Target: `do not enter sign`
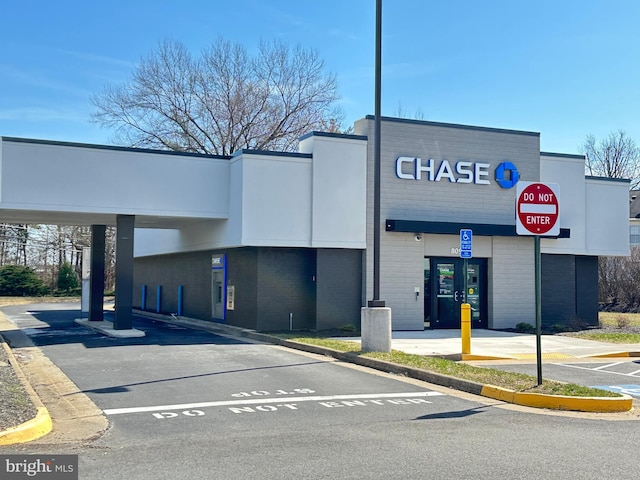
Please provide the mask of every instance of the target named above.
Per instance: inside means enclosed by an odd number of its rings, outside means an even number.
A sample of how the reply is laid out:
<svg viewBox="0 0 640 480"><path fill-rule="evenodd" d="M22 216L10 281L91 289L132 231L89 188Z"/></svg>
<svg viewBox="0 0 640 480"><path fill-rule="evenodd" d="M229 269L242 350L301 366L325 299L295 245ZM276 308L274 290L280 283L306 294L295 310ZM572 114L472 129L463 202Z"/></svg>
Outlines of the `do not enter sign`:
<svg viewBox="0 0 640 480"><path fill-rule="evenodd" d="M560 234L559 215L559 184L543 183L519 182L517 186L516 217L516 233L519 235L543 235L556 236Z"/></svg>

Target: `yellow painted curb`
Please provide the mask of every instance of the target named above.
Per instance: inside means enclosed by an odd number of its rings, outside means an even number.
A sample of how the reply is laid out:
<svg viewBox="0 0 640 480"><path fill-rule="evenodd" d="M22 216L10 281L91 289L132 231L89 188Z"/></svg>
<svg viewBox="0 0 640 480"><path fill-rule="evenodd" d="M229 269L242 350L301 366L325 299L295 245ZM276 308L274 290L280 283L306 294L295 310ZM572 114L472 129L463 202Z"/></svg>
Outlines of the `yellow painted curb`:
<svg viewBox="0 0 640 480"><path fill-rule="evenodd" d="M576 358L575 356L558 352L551 352L547 353L542 353L540 357L544 360L572 359ZM513 358L520 360L535 360L537 357L537 353L524 353L522 354L512 354Z"/></svg>
<svg viewBox="0 0 640 480"><path fill-rule="evenodd" d="M623 412L631 410L633 401L632 397L625 395L618 397L580 397L542 394L535 393L517 392L507 389L490 385L486 385L482 387L481 395L510 403L531 407L573 411L592 412L606 413Z"/></svg>
<svg viewBox="0 0 640 480"><path fill-rule="evenodd" d="M640 356L640 352L628 352L624 351L626 352L617 352L605 354L599 354L590 356L590 358L623 358L638 357Z"/></svg>
<svg viewBox="0 0 640 480"><path fill-rule="evenodd" d="M16 374L26 391L29 395L37 411L36 416L32 419L19 425L0 432L0 445L8 445L27 442L37 439L51 432L53 427L51 418L47 408L42 403L40 399L27 380L11 350L0 334L0 341Z"/></svg>
<svg viewBox="0 0 640 480"><path fill-rule="evenodd" d="M461 354L461 359L462 361L466 361L499 360L509 360L512 358L510 357L500 357L483 355L465 354Z"/></svg>
<svg viewBox="0 0 640 480"><path fill-rule="evenodd" d="M39 438L49 433L52 429L52 420L46 407L38 407L36 417L20 425L8 429L4 431L0 432L0 445L8 445L28 442Z"/></svg>

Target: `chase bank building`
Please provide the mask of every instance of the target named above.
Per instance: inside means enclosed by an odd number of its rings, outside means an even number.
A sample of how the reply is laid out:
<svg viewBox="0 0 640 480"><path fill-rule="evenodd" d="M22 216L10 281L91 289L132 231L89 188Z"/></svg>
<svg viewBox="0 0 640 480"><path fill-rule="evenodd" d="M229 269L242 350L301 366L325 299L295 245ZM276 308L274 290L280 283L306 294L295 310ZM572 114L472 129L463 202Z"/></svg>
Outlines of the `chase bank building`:
<svg viewBox="0 0 640 480"><path fill-rule="evenodd" d="M421 330L425 328L459 328L466 274L467 301L472 305L472 327L496 329L513 328L520 322L535 323L534 238L516 235L515 220L516 185L518 181L551 182L560 184L560 235L541 239L543 325L580 323L598 325L598 255L628 255L628 181L585 177L584 156L541 153L539 133L386 118L381 123L381 207L380 296L392 310L393 330ZM192 292L185 304L186 314L259 330L324 329L359 323L360 309L373 294L373 116L356 122L354 135L311 133L300 140L299 154L243 151L229 159L229 218L171 233L148 230L137 233L134 300L144 284L150 292L144 309L154 308L156 284L166 292L163 310L177 311L175 292L179 285ZM461 228L473 230L473 252L465 273L459 253Z"/></svg>
<svg viewBox="0 0 640 480"><path fill-rule="evenodd" d="M360 310L373 293L373 116L356 121L353 135L312 132L300 139L297 153L243 150L225 157L2 138L2 165L3 187L0 214L17 218L21 208L34 208L33 193L28 207L21 207L19 189L9 190L11 169L37 172L54 160L60 164L49 172L87 171L90 165L109 165L101 174L104 186L92 178L91 204L80 207L83 222L112 224L126 216L134 233L131 281L133 308L206 320L262 331L322 330L360 324ZM392 329L460 328L460 305L466 297L472 308L473 328L506 329L523 322L535 324L534 239L516 234L515 206L518 181L559 184L559 235L541 238L542 324L598 324L598 256L628 256L628 181L585 176L584 156L540 152L539 133L391 118L381 119L381 178L380 296L392 310ZM42 183L42 203L60 195L57 205L37 207L62 210L86 200L66 198L73 191L47 191L57 183L48 176ZM460 251L460 229L473 231L473 252L465 270Z"/></svg>

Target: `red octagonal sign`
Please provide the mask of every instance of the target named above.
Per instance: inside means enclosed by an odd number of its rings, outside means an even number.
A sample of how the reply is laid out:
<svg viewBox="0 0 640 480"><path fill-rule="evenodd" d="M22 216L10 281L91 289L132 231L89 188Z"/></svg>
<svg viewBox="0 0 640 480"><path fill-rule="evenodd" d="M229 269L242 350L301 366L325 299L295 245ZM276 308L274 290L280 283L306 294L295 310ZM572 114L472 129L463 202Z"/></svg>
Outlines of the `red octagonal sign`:
<svg viewBox="0 0 640 480"><path fill-rule="evenodd" d="M559 217L559 184L543 183L519 182L517 186L516 217L516 233L519 235L543 235L556 236L560 234Z"/></svg>

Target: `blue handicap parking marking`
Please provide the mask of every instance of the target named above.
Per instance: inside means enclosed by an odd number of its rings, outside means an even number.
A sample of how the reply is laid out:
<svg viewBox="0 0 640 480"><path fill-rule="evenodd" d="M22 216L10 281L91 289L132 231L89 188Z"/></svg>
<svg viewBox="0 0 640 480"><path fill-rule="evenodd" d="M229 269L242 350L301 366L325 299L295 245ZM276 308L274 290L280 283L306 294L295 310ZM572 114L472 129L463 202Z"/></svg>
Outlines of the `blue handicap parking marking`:
<svg viewBox="0 0 640 480"><path fill-rule="evenodd" d="M619 385L597 386L592 387L601 389L629 395L635 397L640 398L640 385L634 384L629 385Z"/></svg>

